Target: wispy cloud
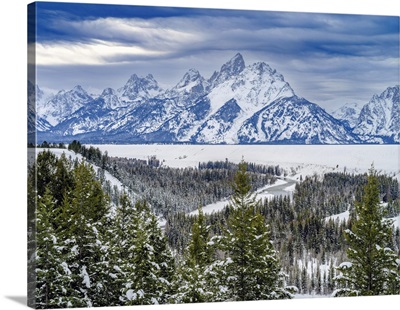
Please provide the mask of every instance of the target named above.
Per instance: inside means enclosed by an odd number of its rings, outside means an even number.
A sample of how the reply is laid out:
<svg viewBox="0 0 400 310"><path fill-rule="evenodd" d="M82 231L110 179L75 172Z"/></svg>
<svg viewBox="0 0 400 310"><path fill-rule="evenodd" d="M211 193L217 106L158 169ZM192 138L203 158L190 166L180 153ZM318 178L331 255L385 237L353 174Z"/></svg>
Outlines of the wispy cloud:
<svg viewBox="0 0 400 310"><path fill-rule="evenodd" d="M149 50L139 46L133 46L123 45L111 42L97 40L90 43L77 43L73 44L66 42L49 43L45 44L37 43L36 48L36 64L40 66L65 65L106 65L129 62L131 58L139 59L142 57L158 57L162 55L163 51Z"/></svg>

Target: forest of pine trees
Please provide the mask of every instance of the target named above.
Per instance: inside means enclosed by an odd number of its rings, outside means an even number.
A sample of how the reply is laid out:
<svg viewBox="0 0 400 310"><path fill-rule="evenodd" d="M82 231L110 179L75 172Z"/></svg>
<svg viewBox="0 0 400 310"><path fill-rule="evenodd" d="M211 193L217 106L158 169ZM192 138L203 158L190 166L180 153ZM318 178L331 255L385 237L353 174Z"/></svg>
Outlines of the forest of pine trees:
<svg viewBox="0 0 400 310"><path fill-rule="evenodd" d="M92 147L88 148L75 141L67 148L84 156L83 160L72 160L64 155L57 157L49 149L39 153L35 161L28 169L28 269L29 288L34 289L34 296L29 296L29 302L39 308L54 308L229 301L258 300L292 298L294 294L361 295L400 294L400 231L382 218L400 214L399 185L395 179L374 173L355 175L343 173L333 173L306 178L297 184L293 197L283 196L259 200L253 191L272 182L286 173L277 166L264 166L243 162L238 165L228 161L200 163L197 168L177 169L162 166L162 161L152 157L147 161L111 157ZM373 243L373 254L381 263L380 267L357 267L358 240L369 232L366 227L374 227L373 234L381 243ZM356 268L374 274L380 268L382 276L371 280L379 289L365 289L353 280ZM221 211L203 215L201 206L230 196L228 205ZM105 170L118 178L126 187L126 193L111 187L104 177ZM346 211L350 212L350 220L341 222L327 217ZM160 228L159 216L165 217L166 225ZM197 216L187 212L198 209ZM96 174L93 164L99 167Z"/></svg>
<svg viewBox="0 0 400 310"><path fill-rule="evenodd" d="M114 214L111 213L110 202L95 175L93 168L84 161L69 162L64 155L58 158L48 150L38 154L35 164L30 169L28 177L29 187L28 202L37 204L35 224L36 238L35 253L29 257L36 271L34 304L38 308L55 308L147 304L156 304L170 302L171 294L171 283L175 268L174 258L156 218L145 202L138 202L133 206L126 195L121 195L119 204ZM36 184L36 193L32 190ZM29 205L31 210L35 205Z"/></svg>

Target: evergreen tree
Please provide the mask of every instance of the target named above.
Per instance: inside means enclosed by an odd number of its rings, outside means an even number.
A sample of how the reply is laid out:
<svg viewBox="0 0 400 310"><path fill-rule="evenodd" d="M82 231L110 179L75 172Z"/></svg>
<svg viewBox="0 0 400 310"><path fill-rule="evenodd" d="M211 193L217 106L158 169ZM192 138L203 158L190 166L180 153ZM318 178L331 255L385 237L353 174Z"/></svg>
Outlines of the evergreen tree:
<svg viewBox="0 0 400 310"><path fill-rule="evenodd" d="M149 236L150 243L154 249L154 264L157 268L157 279L155 285L154 303L159 304L165 304L171 297L173 293L172 286L172 282L175 271L175 261L173 257L172 252L168 245L166 236L159 226L158 220L154 213L150 209L146 202L143 203L144 217L146 219L150 219L145 227L146 232Z"/></svg>
<svg viewBox="0 0 400 310"><path fill-rule="evenodd" d="M126 282L124 290L124 302L128 305L145 305L165 303L170 297L171 293L171 283L174 271L174 263L171 251L167 245L166 239L158 224L157 218L150 210L146 202L137 202L135 206L140 215L139 226L136 237L130 249L133 252L132 257L132 268L126 278Z"/></svg>
<svg viewBox="0 0 400 310"><path fill-rule="evenodd" d="M129 198L125 193L120 198L119 206L116 209L116 213L113 219L112 226L109 231L109 237L110 241L107 253L106 254L110 262L109 275L113 280L110 284L109 290L111 291L110 306L119 305L127 301L125 290L130 273L134 272L134 253L133 249L139 230L139 215L137 210L132 204Z"/></svg>
<svg viewBox="0 0 400 310"><path fill-rule="evenodd" d="M71 282L71 273L65 261L62 242L59 237L53 226L54 212L55 201L49 189L45 189L44 195L38 200L37 211L37 227L36 240L37 244L36 251L36 274L37 278L36 285L36 308L63 308L69 306L68 301L68 293Z"/></svg>
<svg viewBox="0 0 400 310"><path fill-rule="evenodd" d="M174 283L177 291L173 298L174 302L192 303L212 301L214 297L213 288L215 282L210 280L214 277L210 272L210 268L213 258L213 252L212 243L210 240L210 228L206 225L204 215L201 208L199 208L196 221L192 226L192 231L191 238L182 262L178 270Z"/></svg>
<svg viewBox="0 0 400 310"><path fill-rule="evenodd" d="M36 307L36 296L35 294L37 278L36 267L36 256L37 240L36 236L37 218L36 216L37 212L37 201L38 199L36 191L36 164L28 168L27 197L27 292L27 305L32 308Z"/></svg>
<svg viewBox="0 0 400 310"><path fill-rule="evenodd" d="M71 172L71 164L66 157L64 152L56 162L54 172L52 176L51 187L51 191L55 200L55 207L58 208L62 203L65 195L70 195L72 189L74 185L73 176ZM59 223L60 225L63 223Z"/></svg>
<svg viewBox="0 0 400 310"><path fill-rule="evenodd" d="M68 246L68 264L73 276L73 282L70 289L80 297L69 301L73 307L80 307L103 306L107 304L108 297L105 293L107 273L104 267L105 263L102 248L106 246L104 238L105 234L105 223L109 208L108 198L104 193L99 182L95 178L95 174L94 169L83 161L73 169L74 187L71 193L72 197L63 201L63 210L64 222L68 224L67 229L63 231L64 239Z"/></svg>
<svg viewBox="0 0 400 310"><path fill-rule="evenodd" d="M301 276L301 290L303 294L307 294L308 292L308 277L307 270L305 266L303 266Z"/></svg>
<svg viewBox="0 0 400 310"><path fill-rule="evenodd" d="M233 188L234 193L231 199L230 208L230 213L224 235L221 239L221 244L226 256L224 261L226 290L226 296L228 300L257 300L290 298L291 294L286 289L282 280L276 253L269 238L269 231L260 213L256 212L256 207L257 203L256 195L251 192L250 178L246 170L246 164L242 161L239 165L239 169L235 175L234 179Z"/></svg>
<svg viewBox="0 0 400 310"><path fill-rule="evenodd" d="M56 168L57 158L50 150L45 150L45 151L38 153L36 161L34 166L31 171L36 174L35 184L34 185L37 192L38 197L43 196L46 188L47 187L53 188L51 184L53 181Z"/></svg>
<svg viewBox="0 0 400 310"><path fill-rule="evenodd" d="M350 261L343 263L337 268L340 273L335 279L340 286L340 288L334 292L333 296L383 295L400 293L400 289L399 256L395 254L393 250L387 246L390 245L392 236L392 222L388 220L383 219L383 209L380 204L378 179L375 171L372 166L369 173L368 182L364 189L364 193L362 197L361 203L357 204L355 210L356 214L356 218L351 228L345 232L346 239L349 245L347 255Z"/></svg>
<svg viewBox="0 0 400 310"><path fill-rule="evenodd" d="M335 278L335 269L332 263L333 262L331 262L328 275L327 276L327 280L326 282L327 288L329 292L333 292L336 286L336 284L334 280Z"/></svg>

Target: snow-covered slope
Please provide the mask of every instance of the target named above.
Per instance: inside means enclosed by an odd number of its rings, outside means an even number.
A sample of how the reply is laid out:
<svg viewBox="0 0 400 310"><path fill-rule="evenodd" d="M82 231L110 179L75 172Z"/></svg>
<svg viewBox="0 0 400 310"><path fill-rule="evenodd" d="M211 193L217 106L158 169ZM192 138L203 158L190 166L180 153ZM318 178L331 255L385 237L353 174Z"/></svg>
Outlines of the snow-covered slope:
<svg viewBox="0 0 400 310"><path fill-rule="evenodd" d="M128 103L134 101L139 101L148 99L156 96L160 94L162 90L159 86L157 82L154 78L152 74L149 74L145 77L140 77L135 74L133 74L129 79L124 86L118 89L118 92L121 102Z"/></svg>
<svg viewBox="0 0 400 310"><path fill-rule="evenodd" d="M389 87L379 95L375 94L369 102L365 105L363 107L360 113L357 124L354 130L355 133L366 137L380 137L385 140L389 140L389 142L400 142L400 104L399 85L393 87Z"/></svg>
<svg viewBox="0 0 400 310"><path fill-rule="evenodd" d="M93 99L80 85L76 85L73 89L68 91L62 90L58 92L55 96L48 101L37 101L37 115L44 119L50 124L54 126L86 104L87 103L93 100Z"/></svg>
<svg viewBox="0 0 400 310"><path fill-rule="evenodd" d="M359 142L358 137L354 135L340 122L331 116L317 105L296 96L288 98L281 98L257 112L252 117L246 121L239 131L239 141L243 143L255 143L276 142L302 144L353 144Z"/></svg>
<svg viewBox="0 0 400 310"><path fill-rule="evenodd" d="M37 131L46 131L51 130L51 124L37 114L37 107L40 103L44 101L46 97L44 93L37 85L35 86L32 82L28 80L27 89L28 98L27 99L27 116L28 134L32 134Z"/></svg>

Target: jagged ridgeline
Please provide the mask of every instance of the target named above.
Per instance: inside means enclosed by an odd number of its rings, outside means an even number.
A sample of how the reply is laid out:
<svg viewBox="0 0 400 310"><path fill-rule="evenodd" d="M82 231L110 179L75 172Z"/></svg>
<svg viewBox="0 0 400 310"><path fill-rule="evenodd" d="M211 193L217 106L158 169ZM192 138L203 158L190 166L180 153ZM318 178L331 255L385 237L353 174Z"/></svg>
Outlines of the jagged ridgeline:
<svg viewBox="0 0 400 310"><path fill-rule="evenodd" d="M56 94L45 94L38 86L28 82L29 101L35 100L31 107L37 106L36 126L34 112L29 110L31 132L36 128L38 141L68 142L74 139L93 144L110 143L126 144L141 143L246 144L348 144L371 143L400 143L400 126L399 85L389 87L380 94L373 95L370 101L357 107L348 105L330 114L318 105L298 96L283 75L264 62L247 65L239 52L206 80L197 69L190 69L176 85L169 89L162 89L151 74L144 77L133 74L124 86L116 90L107 87L101 94L91 95L79 85L70 90L61 90Z"/></svg>

